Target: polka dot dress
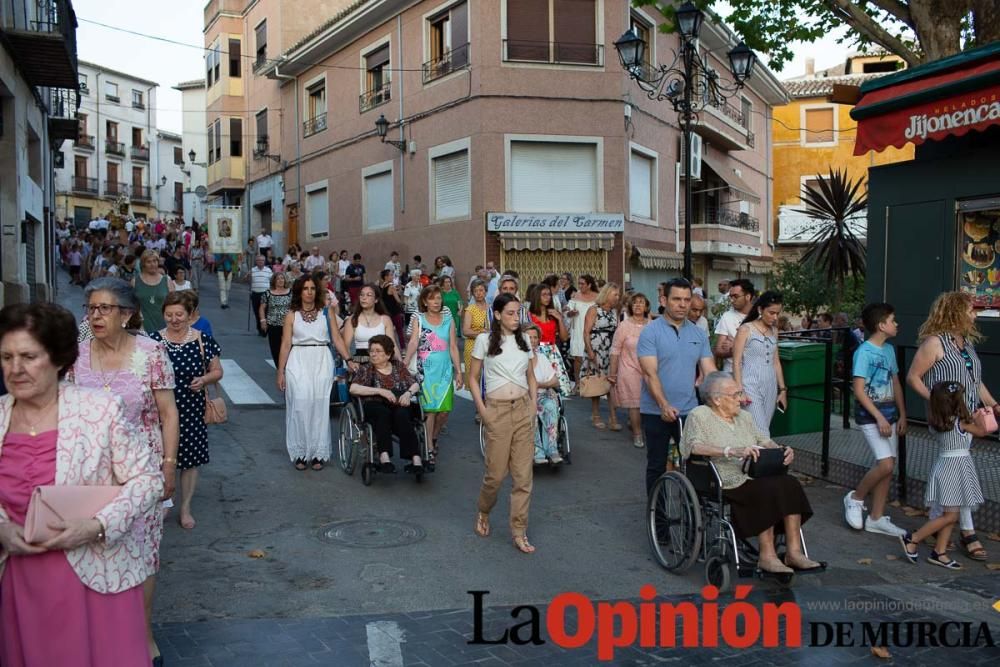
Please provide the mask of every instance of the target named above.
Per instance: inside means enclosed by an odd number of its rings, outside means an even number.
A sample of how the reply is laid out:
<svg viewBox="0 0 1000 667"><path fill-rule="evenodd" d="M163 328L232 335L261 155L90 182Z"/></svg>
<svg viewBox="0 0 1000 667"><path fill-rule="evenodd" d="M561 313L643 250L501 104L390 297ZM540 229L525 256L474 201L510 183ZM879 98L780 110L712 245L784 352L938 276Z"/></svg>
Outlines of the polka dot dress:
<svg viewBox="0 0 1000 667"><path fill-rule="evenodd" d="M192 380L204 374L212 359L221 356L221 349L213 337L203 334L201 336L205 357L203 360L197 337L184 344L175 344L165 340L161 332L154 332L149 336L164 343L174 369L175 377L175 386L174 390L179 418L179 435L178 468L182 470L196 467L209 463L209 454L206 425L204 421L205 407L205 392L192 392L189 387Z"/></svg>

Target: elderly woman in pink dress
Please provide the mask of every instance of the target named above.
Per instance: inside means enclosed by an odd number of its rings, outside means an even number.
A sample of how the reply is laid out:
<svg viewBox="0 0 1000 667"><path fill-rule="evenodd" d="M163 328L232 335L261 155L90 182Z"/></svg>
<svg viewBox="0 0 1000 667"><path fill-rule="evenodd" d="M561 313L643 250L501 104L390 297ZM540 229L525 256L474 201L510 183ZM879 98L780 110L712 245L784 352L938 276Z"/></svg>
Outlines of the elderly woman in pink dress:
<svg viewBox="0 0 1000 667"><path fill-rule="evenodd" d="M0 399L0 663L6 667L73 665L77 667L131 667L151 664L143 615L142 586L147 573L142 558L142 519L162 494L163 484L159 463L146 443L132 437L122 400L109 392L82 388L60 381L77 358L76 325L73 314L51 303L13 304L0 312L0 360L9 394ZM34 488L48 485L121 486L118 496L93 516L49 524L58 533L48 541L27 543L23 527Z"/></svg>
<svg viewBox="0 0 1000 667"><path fill-rule="evenodd" d="M609 381L613 384L617 405L628 410L630 428L633 438L633 445L639 449L645 446L641 423L639 406L642 382L642 375L636 351L638 339L642 330L649 321L650 301L641 293L635 293L626 300L624 321L618 326L612 341Z"/></svg>
<svg viewBox="0 0 1000 667"><path fill-rule="evenodd" d="M88 320L94 338L80 343L79 356L70 373L70 380L82 387L95 388L123 399L126 407L124 416L134 437L147 446L158 465L162 463L165 490L164 499L172 496L174 490L179 439L179 419L174 397L174 372L163 344L145 336L130 333L138 330L138 305L135 294L130 285L116 278L100 278L90 282L84 290ZM158 505L146 514L140 523L143 534L142 548L145 573L144 593L149 649L155 661L159 660L159 651L152 634L151 616L155 579L160 563L159 553L163 527L164 510Z"/></svg>

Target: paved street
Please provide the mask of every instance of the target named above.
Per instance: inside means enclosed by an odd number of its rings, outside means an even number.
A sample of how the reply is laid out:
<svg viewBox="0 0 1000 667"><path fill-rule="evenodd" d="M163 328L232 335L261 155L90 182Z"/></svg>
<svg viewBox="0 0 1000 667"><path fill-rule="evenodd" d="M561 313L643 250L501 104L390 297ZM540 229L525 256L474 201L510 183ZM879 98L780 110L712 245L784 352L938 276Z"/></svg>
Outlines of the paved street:
<svg viewBox="0 0 1000 667"><path fill-rule="evenodd" d="M156 607L159 641L168 665L308 665L593 664L597 644L567 651L553 645L467 645L474 629L470 590L488 590L484 637L495 638L510 624L510 607L527 604L544 605L561 592L574 591L594 600L638 600L641 586L652 583L660 597L699 601L704 579L700 563L679 577L662 571L647 546L642 485L645 457L624 433L597 432L588 425L589 406L579 399L567 402L574 463L554 473L536 473L529 533L538 550L532 557L518 553L507 538L505 496L493 514L493 536L481 540L472 531L481 464L471 401L460 399L441 443L439 468L419 486L408 475L380 476L367 488L332 465L320 472L294 470L285 451L283 401L276 388L265 341L247 330L247 287L235 287L229 311L219 311L213 283L203 291L203 313L212 323L226 359L227 397L247 402L230 405L228 424L210 427L212 464L204 468L194 506L198 528L184 532L175 521L167 521ZM988 623L995 641L1000 641L1000 614L989 608L1000 594L996 573L962 558L965 570L957 574L922 563L915 567L898 558L899 544L890 538L853 532L844 526L840 512L843 489L816 479L806 487L816 515L805 527L811 555L830 562L828 572L798 578L789 593L768 582L756 582L753 600L794 600L803 606L804 621L963 620ZM868 647L787 650L780 653L755 645L749 652L732 649L620 649L614 664L691 663L738 659L744 664L825 664L872 660ZM913 647L889 649L900 664L981 663L996 655L988 649L938 649ZM60 301L79 312L80 292L60 276ZM901 612L897 606L947 600L951 607ZM864 614L828 605L867 601L875 608ZM986 542L992 560L1000 562L1000 542ZM899 524L914 528L918 519L898 515Z"/></svg>

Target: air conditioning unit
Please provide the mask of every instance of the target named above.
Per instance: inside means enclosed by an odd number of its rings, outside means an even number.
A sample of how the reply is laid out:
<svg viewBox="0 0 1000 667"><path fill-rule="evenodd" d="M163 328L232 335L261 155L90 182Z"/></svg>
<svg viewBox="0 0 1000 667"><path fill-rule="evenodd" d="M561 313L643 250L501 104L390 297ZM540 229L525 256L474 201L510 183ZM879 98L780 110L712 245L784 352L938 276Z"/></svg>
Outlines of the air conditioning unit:
<svg viewBox="0 0 1000 667"><path fill-rule="evenodd" d="M701 136L696 133L692 133L691 138L691 176L692 180L701 180L701 171L703 147L703 141ZM681 176L687 178L686 167L686 161L684 158L684 142L682 136L681 141L681 149L679 153L681 157Z"/></svg>

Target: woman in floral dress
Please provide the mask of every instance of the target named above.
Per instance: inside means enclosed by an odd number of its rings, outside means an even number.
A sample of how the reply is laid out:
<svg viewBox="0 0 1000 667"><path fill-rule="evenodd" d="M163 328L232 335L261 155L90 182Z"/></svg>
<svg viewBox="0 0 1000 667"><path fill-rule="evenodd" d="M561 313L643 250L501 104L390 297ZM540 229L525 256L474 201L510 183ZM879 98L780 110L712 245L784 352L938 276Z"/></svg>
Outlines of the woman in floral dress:
<svg viewBox="0 0 1000 667"><path fill-rule="evenodd" d="M80 386L100 389L122 397L125 407L124 416L131 432L141 441L147 443L156 459L161 461L164 478L164 498L170 498L174 492L179 440L179 419L174 397L174 374L170 360L162 344L145 336L134 335L130 330L138 329L140 305L133 289L128 283L116 278L99 278L88 284L84 291L92 339L81 344L78 358L69 376L70 380ZM151 616L155 579L160 563L159 551L163 527L164 508L158 504L135 525L143 532L144 596L149 647L154 660L160 655L152 635Z"/></svg>
<svg viewBox="0 0 1000 667"><path fill-rule="evenodd" d="M437 285L429 285L422 290L419 299L420 314L411 320L411 329L405 362L409 366L412 359L417 359L417 378L421 385L421 405L426 417L426 428L433 442L428 454L431 464L436 459L437 440L453 406L453 396L455 388L461 389L463 385L458 350L455 324L450 312L444 308L441 290Z"/></svg>
<svg viewBox="0 0 1000 667"><path fill-rule="evenodd" d="M612 341L619 322L618 306L620 297L620 290L616 284L609 282L600 290L594 303L594 307L587 311L584 327L585 358L581 370L581 376L602 375L606 377L610 374L610 366ZM617 420L615 399L613 393L608 393L609 415L609 428L614 431L621 431L621 426ZM600 429L606 428L599 411L600 397L592 397L592 422L595 428Z"/></svg>

